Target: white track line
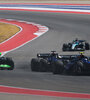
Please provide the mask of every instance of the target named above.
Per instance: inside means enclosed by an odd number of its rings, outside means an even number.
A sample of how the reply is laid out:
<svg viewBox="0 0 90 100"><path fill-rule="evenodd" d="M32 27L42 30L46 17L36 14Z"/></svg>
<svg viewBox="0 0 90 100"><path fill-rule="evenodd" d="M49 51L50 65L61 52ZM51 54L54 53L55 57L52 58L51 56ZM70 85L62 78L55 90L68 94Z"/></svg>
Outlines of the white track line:
<svg viewBox="0 0 90 100"><path fill-rule="evenodd" d="M13 49L2 53L2 57L3 56L7 53L11 51L13 51L17 49L30 42L33 40L37 39L37 38L47 32L49 29L48 27L38 24L34 23L35 22L30 22L18 20L12 19L6 19L4 20L11 21L23 22L27 24L31 24L39 28L39 30L35 33L33 34L37 35L37 37L31 40L26 42L20 46L17 47ZM7 40L3 42L3 43L10 40L12 38L17 35L19 34L17 33L19 33L24 30L19 26L18 27L22 30L16 33L18 34L16 34ZM16 26L18 25L14 24L12 25L16 25ZM10 24L7 22L6 22L6 23ZM3 22L2 20L1 22ZM1 44L2 44L2 43L1 42Z"/></svg>
<svg viewBox="0 0 90 100"><path fill-rule="evenodd" d="M50 11L48 10L53 11L68 11L81 12L90 12L90 10L84 10L80 9L82 10L70 9L59 9L47 8L38 8L34 7L36 8L32 8L26 7L28 8L24 7L0 7L2 9L17 9L18 11L18 9L31 10L38 10L45 11L43 10Z"/></svg>

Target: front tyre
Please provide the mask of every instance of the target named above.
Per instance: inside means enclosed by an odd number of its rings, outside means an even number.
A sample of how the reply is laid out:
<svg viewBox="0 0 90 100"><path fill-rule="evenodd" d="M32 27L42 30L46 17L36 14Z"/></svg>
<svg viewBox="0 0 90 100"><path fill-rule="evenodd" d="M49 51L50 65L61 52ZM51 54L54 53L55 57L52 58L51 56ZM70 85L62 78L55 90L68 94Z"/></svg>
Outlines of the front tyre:
<svg viewBox="0 0 90 100"><path fill-rule="evenodd" d="M52 66L53 66L53 74L59 74L63 73L64 67L64 65L62 61L55 61Z"/></svg>

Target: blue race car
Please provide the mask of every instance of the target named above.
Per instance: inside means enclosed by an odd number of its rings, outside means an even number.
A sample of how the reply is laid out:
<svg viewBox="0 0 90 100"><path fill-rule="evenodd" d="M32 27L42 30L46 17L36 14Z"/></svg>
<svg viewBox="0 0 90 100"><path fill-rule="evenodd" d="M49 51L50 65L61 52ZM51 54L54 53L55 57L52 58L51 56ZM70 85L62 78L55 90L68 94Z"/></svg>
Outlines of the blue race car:
<svg viewBox="0 0 90 100"><path fill-rule="evenodd" d="M64 51L81 51L90 50L90 45L87 41L86 43L86 40L80 40L76 39L74 40L73 41L73 42L66 44L68 43L64 43L62 49Z"/></svg>
<svg viewBox="0 0 90 100"><path fill-rule="evenodd" d="M62 65L59 65L57 62L57 60L54 65L55 65L53 70L53 74L62 74L75 75L79 75L86 74L90 73L90 57L85 57L87 56L83 55L83 52L80 52L80 55L71 55L73 56L69 55L63 55L62 59L61 57L62 61L61 59L62 63ZM70 59L65 59L68 57ZM61 73L58 72L59 70L60 72ZM66 60L66 64L65 62Z"/></svg>
<svg viewBox="0 0 90 100"><path fill-rule="evenodd" d="M76 75L80 75L90 73L90 57L88 57L84 55L83 54L82 52L79 56L78 54L77 57L70 61L69 60L69 64L68 62L64 67L66 73L69 74Z"/></svg>

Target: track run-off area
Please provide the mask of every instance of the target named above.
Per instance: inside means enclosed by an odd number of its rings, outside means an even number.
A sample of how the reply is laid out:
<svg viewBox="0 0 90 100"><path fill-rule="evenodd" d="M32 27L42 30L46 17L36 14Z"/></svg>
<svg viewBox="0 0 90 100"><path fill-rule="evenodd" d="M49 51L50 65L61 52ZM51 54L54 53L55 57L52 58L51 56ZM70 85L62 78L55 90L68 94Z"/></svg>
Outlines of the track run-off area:
<svg viewBox="0 0 90 100"><path fill-rule="evenodd" d="M39 24L36 24L31 22L19 21L11 19L0 19L0 22L3 22L9 24L15 25L19 27L20 29L20 31L13 36L7 40L1 43L0 46L1 49L0 49L2 53L2 54L6 54L6 53L16 49L17 48L18 48L30 41L38 37L39 36L40 36L49 30L48 29L48 28Z"/></svg>
<svg viewBox="0 0 90 100"><path fill-rule="evenodd" d="M82 99L90 99L90 86L89 88L90 80L90 76L72 76L58 75L54 75L51 73L45 73L31 72L30 67L30 62L31 58L35 57L37 53L43 52L49 52L53 50L53 49L57 51L61 54L62 53L61 48L63 43L72 40L76 37L78 37L81 39L85 39L90 42L89 38L90 34L90 27L89 29L90 23L90 4L44 4L36 3L38 4L28 3L22 3L24 4L18 3L9 3L7 4L3 3L5 4L0 4L0 22L3 22L12 24L16 25L21 28L21 31L17 33L17 34L6 41L0 44L1 52L6 53L8 53L4 56L8 56L12 57L15 63L15 69L12 71L0 71L0 80L1 78L0 85L0 93L4 93L25 94L49 96L60 97L68 97ZM85 53L90 53L89 51ZM21 87L22 88L17 88L17 87Z"/></svg>

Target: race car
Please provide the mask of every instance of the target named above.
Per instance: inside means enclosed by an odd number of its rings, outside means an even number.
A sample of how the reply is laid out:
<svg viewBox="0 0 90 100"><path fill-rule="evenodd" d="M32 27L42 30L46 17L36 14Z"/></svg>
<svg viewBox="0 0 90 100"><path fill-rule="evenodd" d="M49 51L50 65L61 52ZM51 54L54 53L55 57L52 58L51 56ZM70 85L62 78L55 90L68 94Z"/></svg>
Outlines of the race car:
<svg viewBox="0 0 90 100"><path fill-rule="evenodd" d="M69 55L70 56L66 55L60 55L57 53L55 52L57 51L51 51L51 53L39 53L37 54L37 58L32 58L31 63L31 70L34 71L47 72L45 71L52 72L55 74L57 74L62 73L62 72L64 68L64 64L67 64L69 61L70 60L75 58L75 56ZM60 70L58 70L59 68L60 66Z"/></svg>
<svg viewBox="0 0 90 100"><path fill-rule="evenodd" d="M59 66L53 66L55 67L53 73L53 74L57 74L59 73L55 73L55 71L60 70L61 70L63 71L61 72L62 71L60 71L60 75L61 73L72 75L80 75L90 73L90 57L88 57L84 55L82 54L84 53L80 53L80 55L76 55L76 57L72 58L74 59L69 60L69 62L65 64L64 63L62 64L64 65L57 67ZM63 70L62 70L62 66L64 67L63 68Z"/></svg>
<svg viewBox="0 0 90 100"><path fill-rule="evenodd" d="M88 57L84 55L81 53L82 54L76 57L76 58L72 60L65 66L66 72L67 74L80 75L90 73L90 57Z"/></svg>
<svg viewBox="0 0 90 100"><path fill-rule="evenodd" d="M65 68L65 64L66 65L71 61L77 57L77 55L59 55L59 60L55 61L52 66L53 66L52 69L53 74L63 74L63 73L65 69L64 66Z"/></svg>
<svg viewBox="0 0 90 100"><path fill-rule="evenodd" d="M3 69L12 70L14 69L14 63L12 59L13 58L6 57L0 57L0 70L5 70ZM1 56L1 52L0 55Z"/></svg>
<svg viewBox="0 0 90 100"><path fill-rule="evenodd" d="M31 63L31 70L34 71L46 72L47 71L52 71L53 67L52 69L53 66L53 63L57 61L58 61L61 67L62 61L61 63L61 59L59 59L58 53L54 52L56 51L51 51L51 53L41 53L37 54L37 58L32 58Z"/></svg>
<svg viewBox="0 0 90 100"><path fill-rule="evenodd" d="M64 43L62 49L64 51L81 51L90 50L90 45L87 41L86 43L86 40L80 40L76 39L74 40L70 43L66 44L68 43Z"/></svg>

